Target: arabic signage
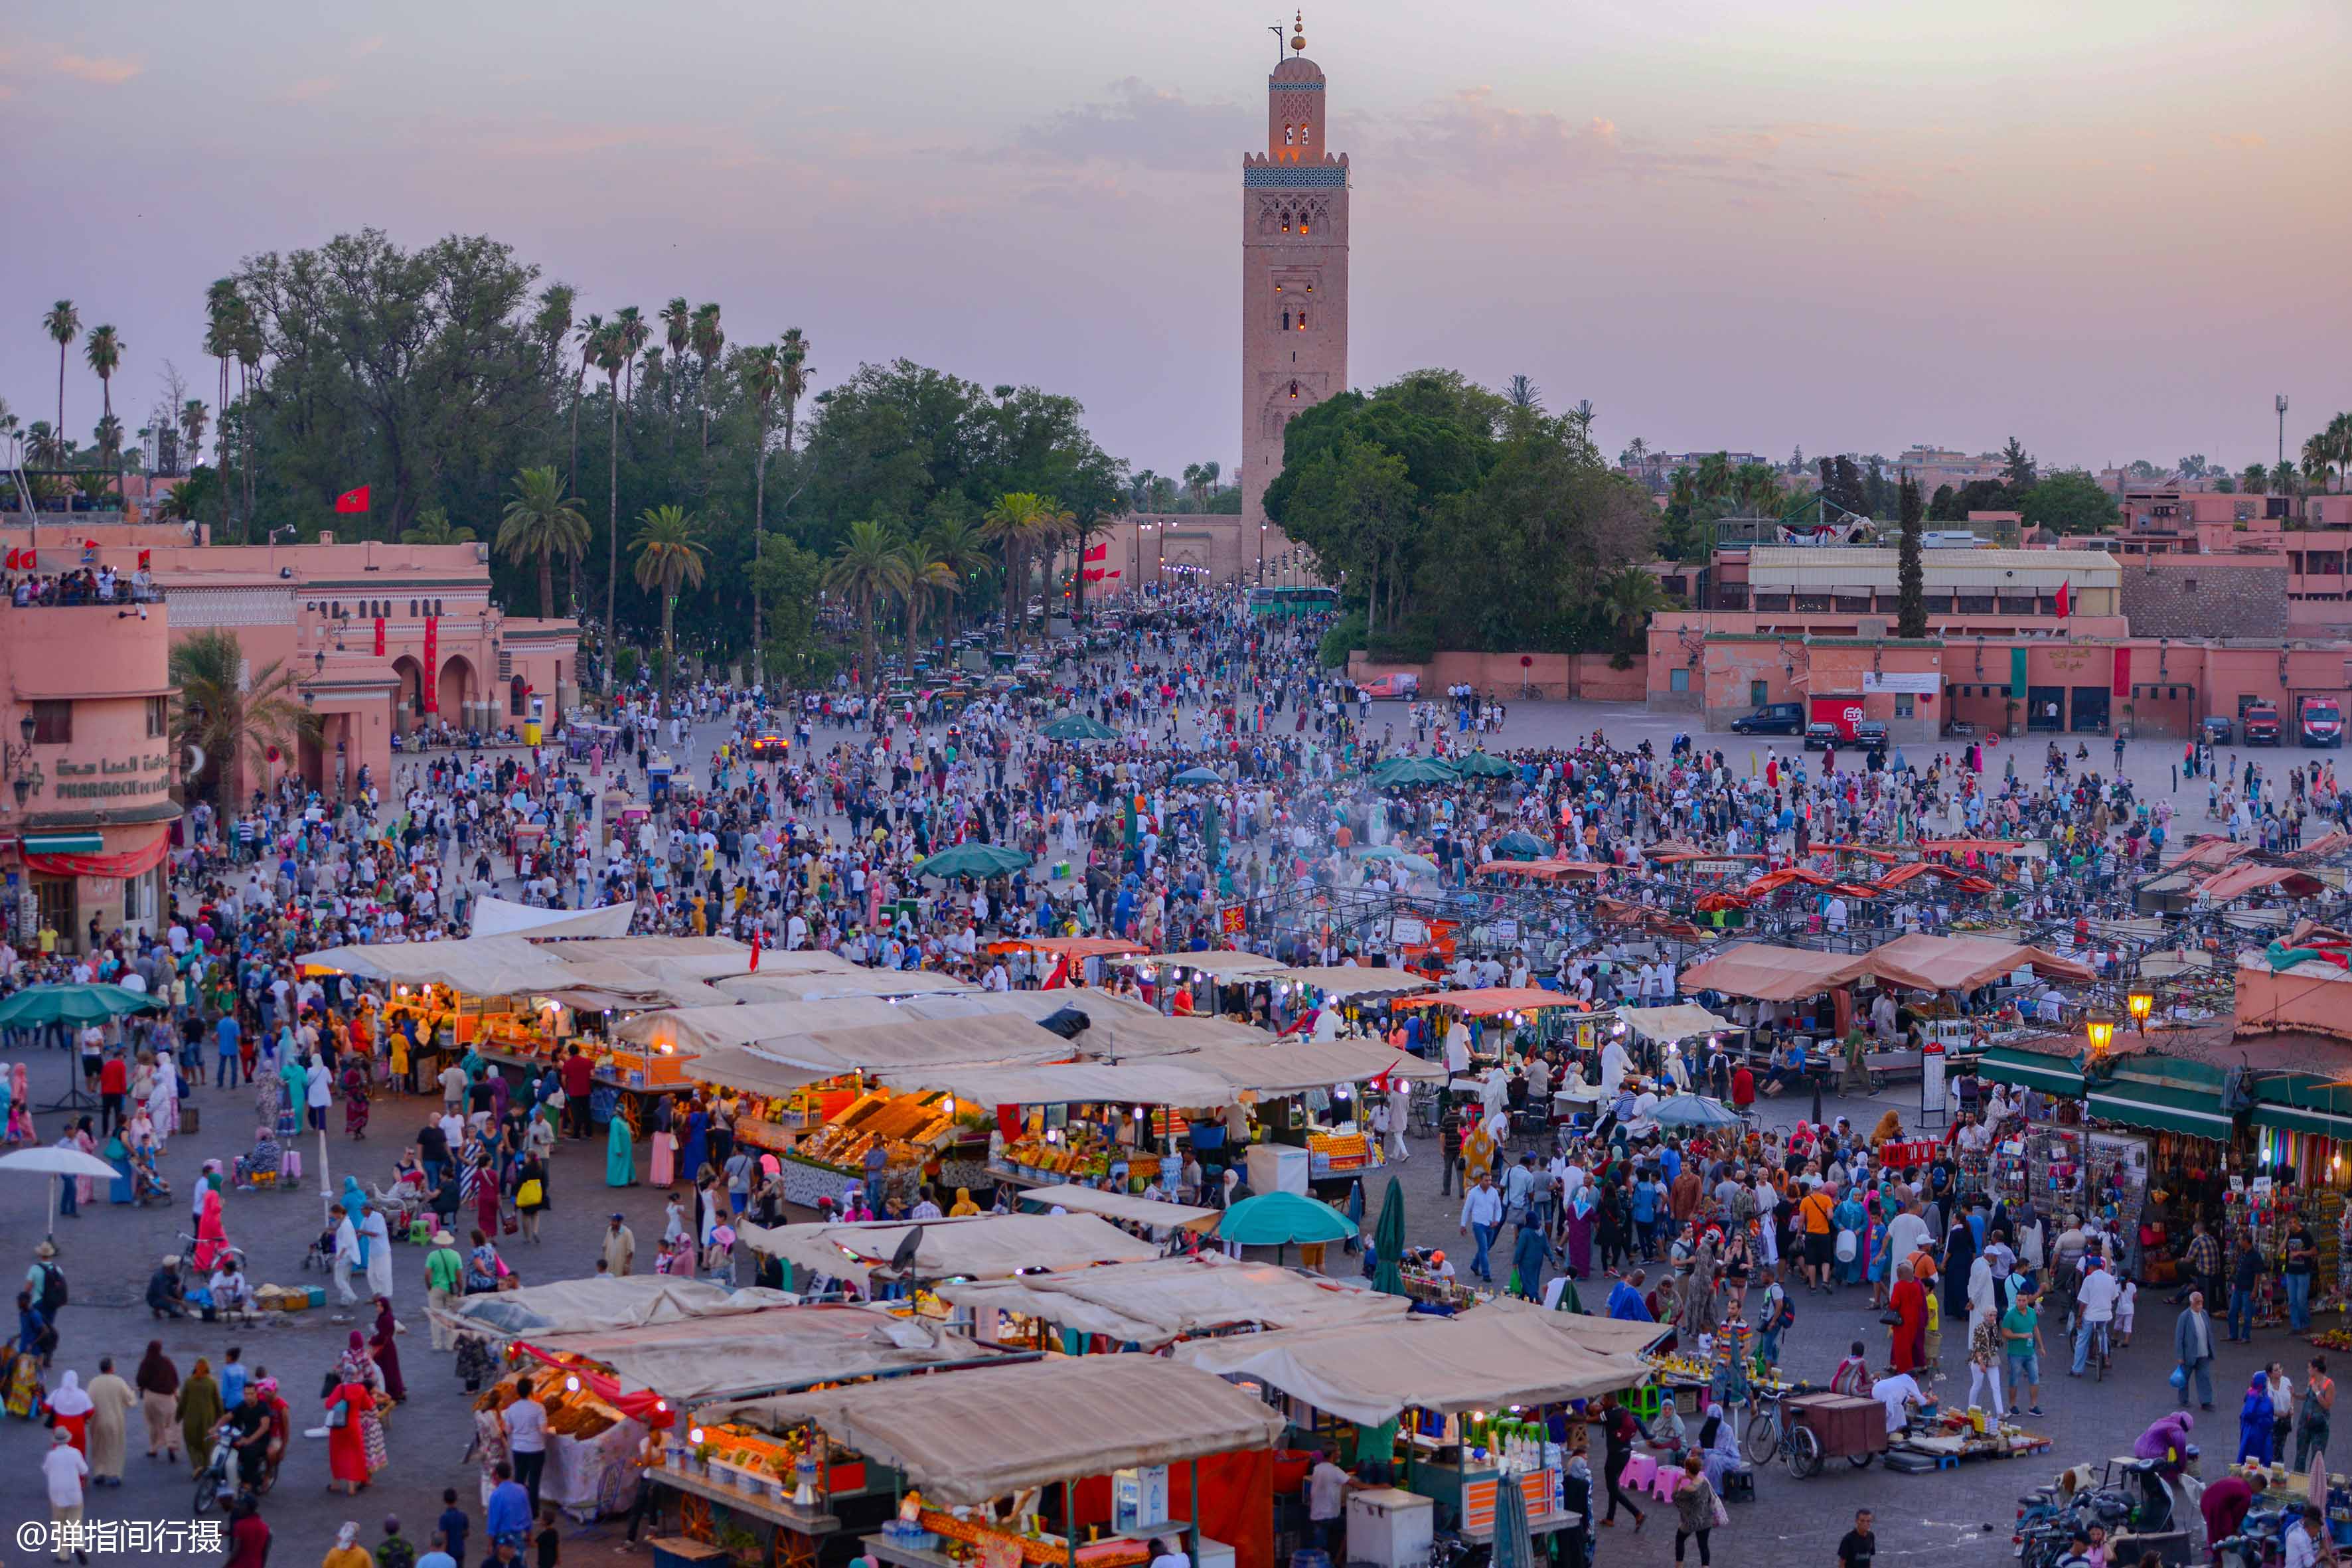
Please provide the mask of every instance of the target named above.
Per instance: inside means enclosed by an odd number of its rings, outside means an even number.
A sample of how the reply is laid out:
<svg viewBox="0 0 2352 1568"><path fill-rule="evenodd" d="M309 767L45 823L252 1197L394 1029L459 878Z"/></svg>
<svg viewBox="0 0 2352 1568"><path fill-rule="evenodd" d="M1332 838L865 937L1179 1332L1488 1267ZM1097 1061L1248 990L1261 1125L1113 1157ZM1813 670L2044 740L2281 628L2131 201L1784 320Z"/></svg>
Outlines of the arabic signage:
<svg viewBox="0 0 2352 1568"><path fill-rule="evenodd" d="M169 754L159 752L138 756L87 762L60 761L55 765L58 780L50 787L53 796L68 799L104 799L163 793L170 787Z"/></svg>
<svg viewBox="0 0 2352 1568"><path fill-rule="evenodd" d="M1940 689L1941 676L1934 672L1917 673L1864 671L1861 679L1864 693L1904 693L1918 695L1936 695Z"/></svg>

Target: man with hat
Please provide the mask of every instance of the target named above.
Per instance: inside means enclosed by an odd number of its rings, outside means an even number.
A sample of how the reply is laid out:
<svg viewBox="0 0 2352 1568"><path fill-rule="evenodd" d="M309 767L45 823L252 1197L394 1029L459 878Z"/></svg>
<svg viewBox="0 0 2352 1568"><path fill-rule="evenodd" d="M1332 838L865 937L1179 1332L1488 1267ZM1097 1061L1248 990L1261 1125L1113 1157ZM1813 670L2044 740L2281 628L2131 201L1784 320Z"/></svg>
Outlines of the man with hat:
<svg viewBox="0 0 2352 1568"><path fill-rule="evenodd" d="M89 1470L83 1454L73 1446L71 1430L62 1425L52 1429L52 1448L43 1458L42 1467L49 1498L54 1561L63 1562L67 1554L67 1541L69 1528L78 1530L83 1515L84 1499L83 1481ZM88 1563L87 1552L78 1544L72 1546L72 1556L77 1563Z"/></svg>
<svg viewBox="0 0 2352 1568"><path fill-rule="evenodd" d="M613 1277L625 1277L631 1275L635 1248L635 1239L632 1230L625 1225L622 1212L615 1211L610 1215L608 1228L602 1244L602 1258L608 1274Z"/></svg>
<svg viewBox="0 0 2352 1568"><path fill-rule="evenodd" d="M450 1309L463 1295L464 1258L456 1249L454 1234L445 1228L436 1230L429 1239L433 1249L426 1258L428 1311L432 1346L436 1352L452 1348L455 1335L446 1328L438 1314Z"/></svg>

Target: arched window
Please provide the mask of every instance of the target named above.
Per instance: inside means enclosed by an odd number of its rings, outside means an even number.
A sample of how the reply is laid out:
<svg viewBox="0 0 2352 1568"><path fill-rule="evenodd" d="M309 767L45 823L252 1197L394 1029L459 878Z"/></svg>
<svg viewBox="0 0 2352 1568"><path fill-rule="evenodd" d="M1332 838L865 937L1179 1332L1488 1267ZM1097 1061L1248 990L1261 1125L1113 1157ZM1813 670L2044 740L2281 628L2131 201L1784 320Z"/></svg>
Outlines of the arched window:
<svg viewBox="0 0 2352 1568"><path fill-rule="evenodd" d="M1297 313L1297 330L1302 331L1307 329L1307 311L1302 308Z"/></svg>
<svg viewBox="0 0 2352 1568"><path fill-rule="evenodd" d="M1284 128L1284 145L1288 146L1294 145L1294 128L1286 123Z"/></svg>
<svg viewBox="0 0 2352 1568"><path fill-rule="evenodd" d="M441 616L444 613L442 606L442 600L435 599L432 603L433 608L432 613L436 617Z"/></svg>
<svg viewBox="0 0 2352 1568"><path fill-rule="evenodd" d="M1298 232L1303 236L1310 232L1309 216L1307 211L1303 210L1298 214Z"/></svg>
<svg viewBox="0 0 2352 1568"><path fill-rule="evenodd" d="M1292 215L1288 210L1285 210L1281 216L1280 228L1282 232L1287 233L1292 231Z"/></svg>
<svg viewBox="0 0 2352 1568"><path fill-rule="evenodd" d="M1291 313L1286 310L1282 314L1283 330L1287 331L1291 329Z"/></svg>
<svg viewBox="0 0 2352 1568"><path fill-rule="evenodd" d="M410 613L412 618L420 615L419 601L411 599Z"/></svg>

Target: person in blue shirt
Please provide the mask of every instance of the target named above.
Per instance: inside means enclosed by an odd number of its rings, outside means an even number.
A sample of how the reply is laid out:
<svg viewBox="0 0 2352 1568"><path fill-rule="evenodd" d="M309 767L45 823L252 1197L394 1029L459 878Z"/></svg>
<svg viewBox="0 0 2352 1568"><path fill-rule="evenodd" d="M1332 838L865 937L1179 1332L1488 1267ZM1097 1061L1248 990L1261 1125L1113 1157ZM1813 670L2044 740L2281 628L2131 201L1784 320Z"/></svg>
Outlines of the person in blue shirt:
<svg viewBox="0 0 2352 1568"><path fill-rule="evenodd" d="M458 1505L457 1490L453 1488L446 1488L443 1492L444 1510L436 1522L436 1531L446 1552L458 1563L462 1564L465 1558L465 1546L470 1529L470 1519Z"/></svg>
<svg viewBox="0 0 2352 1568"><path fill-rule="evenodd" d="M486 1505L485 1536L493 1542L509 1536L519 1542L525 1537L532 1520L529 1495L525 1487L514 1479L510 1463L499 1460L492 1472L498 1480Z"/></svg>
<svg viewBox="0 0 2352 1568"><path fill-rule="evenodd" d="M1645 1322L1654 1321L1641 1289L1645 1280L1645 1271L1636 1268L1630 1276L1618 1279L1612 1288L1608 1301L1608 1316L1615 1320Z"/></svg>
<svg viewBox="0 0 2352 1568"><path fill-rule="evenodd" d="M234 1013L225 1013L218 1021L215 1029L216 1056L215 1075L213 1087L223 1087L232 1083L238 1069L239 1027Z"/></svg>

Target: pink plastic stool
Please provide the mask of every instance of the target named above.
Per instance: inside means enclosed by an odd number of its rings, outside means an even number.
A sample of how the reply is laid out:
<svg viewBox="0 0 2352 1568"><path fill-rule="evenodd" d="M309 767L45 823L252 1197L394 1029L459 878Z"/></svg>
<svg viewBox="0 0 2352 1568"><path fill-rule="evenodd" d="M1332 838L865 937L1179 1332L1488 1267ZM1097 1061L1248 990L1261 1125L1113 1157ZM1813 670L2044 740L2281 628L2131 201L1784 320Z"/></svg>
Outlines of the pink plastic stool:
<svg viewBox="0 0 2352 1568"><path fill-rule="evenodd" d="M282 1178L299 1181L301 1177L302 1164L301 1156L299 1151L289 1148L282 1151L279 1173Z"/></svg>
<svg viewBox="0 0 2352 1568"><path fill-rule="evenodd" d="M1669 1465L1656 1468L1649 1490L1661 1501L1671 1501L1675 1492L1685 1479L1685 1473L1677 1467Z"/></svg>
<svg viewBox="0 0 2352 1568"><path fill-rule="evenodd" d="M1629 1493L1639 1493L1652 1489L1658 1473L1658 1466L1654 1456L1636 1453L1630 1457L1621 1478L1621 1486Z"/></svg>

